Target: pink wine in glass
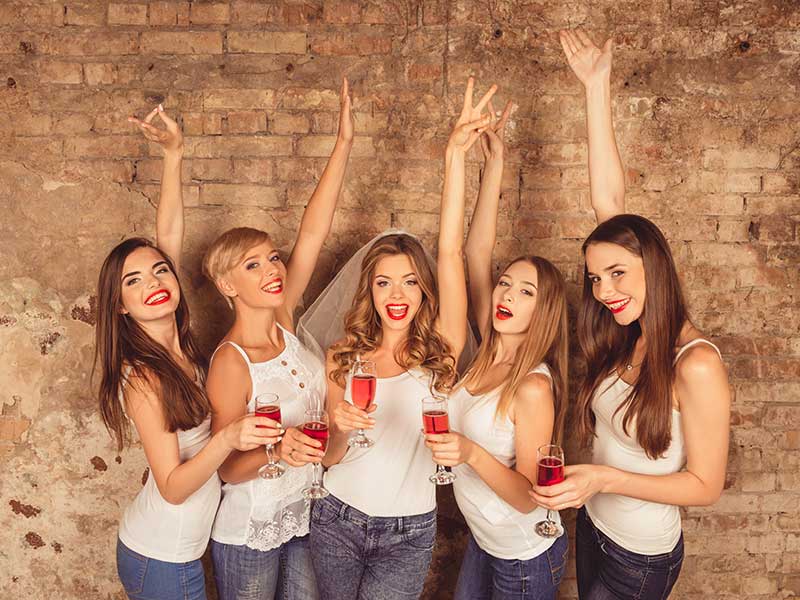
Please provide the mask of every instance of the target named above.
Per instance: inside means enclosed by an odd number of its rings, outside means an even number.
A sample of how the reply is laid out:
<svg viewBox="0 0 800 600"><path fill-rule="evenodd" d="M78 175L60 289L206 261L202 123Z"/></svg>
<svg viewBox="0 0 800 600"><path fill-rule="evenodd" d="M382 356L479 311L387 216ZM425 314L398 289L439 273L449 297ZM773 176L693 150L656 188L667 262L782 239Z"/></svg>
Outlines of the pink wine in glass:
<svg viewBox="0 0 800 600"><path fill-rule="evenodd" d="M434 434L449 433L449 423L448 412L441 410L431 410L423 412L423 417L424 429L426 434Z"/></svg>
<svg viewBox="0 0 800 600"><path fill-rule="evenodd" d="M352 396L353 404L358 408L362 410L366 410L374 400L376 388L376 378L372 375L354 375L352 378Z"/></svg>
<svg viewBox="0 0 800 600"><path fill-rule="evenodd" d="M320 449L324 452L326 452L329 435L328 424L317 421L313 421L304 423L302 431L306 435L322 443L322 447Z"/></svg>
<svg viewBox="0 0 800 600"><path fill-rule="evenodd" d="M565 480L564 473L564 465L562 459L555 457L543 457L538 461L537 480L537 485L542 486L548 486L560 483Z"/></svg>
<svg viewBox="0 0 800 600"><path fill-rule="evenodd" d="M280 406L276 404L271 404L269 405L257 406L255 412L256 416L261 417L265 417L277 422L277 423L281 423L281 415ZM263 428L266 426L255 426Z"/></svg>

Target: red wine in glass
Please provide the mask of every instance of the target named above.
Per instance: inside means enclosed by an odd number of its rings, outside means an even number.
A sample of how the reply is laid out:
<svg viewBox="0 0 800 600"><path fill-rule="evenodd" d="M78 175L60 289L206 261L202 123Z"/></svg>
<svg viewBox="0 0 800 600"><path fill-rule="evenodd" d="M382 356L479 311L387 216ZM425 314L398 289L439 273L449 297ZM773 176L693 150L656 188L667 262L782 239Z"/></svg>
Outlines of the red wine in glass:
<svg viewBox="0 0 800 600"><path fill-rule="evenodd" d="M270 404L266 405L256 406L255 416L268 418L280 424L281 422L281 415L280 406L275 404ZM262 425L258 425L255 427L265 428L267 427Z"/></svg>
<svg viewBox="0 0 800 600"><path fill-rule="evenodd" d="M352 386L351 391L353 404L358 408L365 411L372 403L375 397L376 385L376 376L368 374L357 374L352 377Z"/></svg>
<svg viewBox="0 0 800 600"><path fill-rule="evenodd" d="M434 434L449 433L449 422L448 413L443 410L428 410L423 413L423 421L424 429L426 434Z"/></svg>
<svg viewBox="0 0 800 600"><path fill-rule="evenodd" d="M537 485L542 486L550 486L564 481L564 464L562 458L550 456L539 458L538 464L537 477Z"/></svg>
<svg viewBox="0 0 800 600"><path fill-rule="evenodd" d="M322 444L321 451L326 452L329 435L328 424L317 421L311 421L303 424L302 430L304 434L318 441Z"/></svg>

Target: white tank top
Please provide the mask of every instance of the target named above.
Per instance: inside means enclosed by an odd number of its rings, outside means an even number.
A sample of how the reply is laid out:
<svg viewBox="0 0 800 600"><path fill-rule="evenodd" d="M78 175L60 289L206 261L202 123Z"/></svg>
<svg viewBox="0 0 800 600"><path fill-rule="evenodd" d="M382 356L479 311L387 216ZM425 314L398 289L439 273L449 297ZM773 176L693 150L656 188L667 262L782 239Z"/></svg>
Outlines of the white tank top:
<svg viewBox="0 0 800 600"><path fill-rule="evenodd" d="M207 482L180 504L170 504L160 495L152 470L143 487L125 511L119 526L119 538L129 548L142 555L165 562L182 563L199 559L205 551L220 498L220 479L215 472ZM189 430L177 432L180 459L181 463L186 462L202 450L211 436L210 416L199 425ZM124 405L121 388L120 400Z"/></svg>
<svg viewBox="0 0 800 600"><path fill-rule="evenodd" d="M681 422L681 414L677 409L672 409L671 443L664 455L656 459L649 458L637 441L635 423L630 423L626 435L623 428L624 409L614 414L620 404L627 398L631 385L622 380L616 373L612 374L601 383L592 402L592 407L596 420L592 462L613 467L633 473L662 476L678 472L683 468L686 458ZM586 502L586 510L596 527L624 549L643 555L654 555L671 552L681 536L681 518L678 506L652 502L621 495L600 493ZM676 362L687 349L699 343L704 343L713 347L722 358L719 349L707 340L699 338L688 343L679 350L675 358Z"/></svg>
<svg viewBox="0 0 800 600"><path fill-rule="evenodd" d="M539 506L530 513L521 513L497 495L469 465L462 464L452 469L457 475L453 488L457 503L479 547L491 555L501 559L530 560L546 550L556 541L536 535L535 524L545 519L547 510ZM507 415L500 419L496 418L496 409L499 401L501 389L496 389L481 395L473 395L462 385L452 394L449 405L453 429L461 433L482 447L506 467L513 469L516 463L515 444L515 425ZM541 373L551 379L550 369L543 362L530 372ZM560 522L558 511L551 511L553 521Z"/></svg>
<svg viewBox="0 0 800 600"><path fill-rule="evenodd" d="M214 524L211 538L220 543L245 546L262 551L274 549L294 537L307 535L309 528L310 501L302 497L302 490L311 484L312 466L294 467L282 463L286 470L282 477L268 481L257 476L252 480L235 484L225 483L222 488L222 499ZM251 363L244 349L232 342L224 342L234 347L241 355L249 369L253 393L248 402L247 411L253 413L257 393L272 392L279 395L283 427L297 427L303 423L305 411L323 400L324 369L320 359L302 345L294 335L282 328L286 348L270 361Z"/></svg>
<svg viewBox="0 0 800 600"><path fill-rule="evenodd" d="M431 453L424 444L422 429L422 398L432 395L429 388L430 376L419 369L413 369L398 376L377 379L375 399L376 410L371 415L376 421L374 429L366 430L366 435L375 442L371 448L349 448L341 461L327 469L324 485L336 497L360 511L374 517L392 517L417 515L432 511L436 508L435 486L427 479L436 469ZM349 382L345 392L345 399L350 400Z"/></svg>

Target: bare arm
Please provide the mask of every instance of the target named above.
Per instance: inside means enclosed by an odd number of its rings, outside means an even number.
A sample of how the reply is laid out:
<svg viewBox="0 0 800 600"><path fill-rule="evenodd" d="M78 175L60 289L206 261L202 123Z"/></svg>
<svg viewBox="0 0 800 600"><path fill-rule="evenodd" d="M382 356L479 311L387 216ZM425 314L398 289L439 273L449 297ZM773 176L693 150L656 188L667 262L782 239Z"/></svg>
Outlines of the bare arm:
<svg viewBox="0 0 800 600"><path fill-rule="evenodd" d="M509 100L499 121L488 127L480 140L485 159L484 170L477 202L470 226L465 248L469 278L469 297L481 337L485 337L491 324L491 299L493 288L492 259L496 237L496 229L504 162L504 146L503 139L505 126L510 115L512 105ZM489 113L494 119L494 108L489 101Z"/></svg>
<svg viewBox="0 0 800 600"><path fill-rule="evenodd" d="M437 262L440 309L438 327L453 349L455 358L459 356L465 344L468 324L467 315L468 306L463 252L464 226L465 161L466 153L479 137L481 129L489 125L490 119L488 115L481 117L481 112L496 91L496 86L492 86L477 105L473 108L472 101L474 81L470 78L467 85L462 111L450 137L446 151L444 184L442 196Z"/></svg>
<svg viewBox="0 0 800 600"><path fill-rule="evenodd" d="M148 384L139 378L131 378L126 391L126 409L134 423L144 448L147 459L160 494L170 504L181 504L208 481L231 452L236 448L244 449L255 448L275 439L275 430L268 428L256 428L256 425L265 425L272 423L267 419L251 416L241 417L213 435L207 444L197 455L182 463L180 457L177 433L168 431L160 399Z"/></svg>
<svg viewBox="0 0 800 600"><path fill-rule="evenodd" d="M206 384L207 393L212 406L212 434L218 432L247 413L247 406L251 391L251 380L247 366L235 348L226 344L215 355L210 367ZM263 445L244 451L233 451L219 468L220 477L227 483L241 483L255 478L260 467L267 463L267 457ZM267 420L276 428L272 430L276 439L280 440L280 430L275 422Z"/></svg>
<svg viewBox="0 0 800 600"><path fill-rule="evenodd" d="M538 507L529 494L532 484L536 480L537 458L537 448L550 442L554 421L554 406L553 395L549 379L540 373L528 376L517 391L514 401L515 443L516 463L515 468L509 468L478 444L459 433L426 435L426 443L432 450L435 462L448 466L454 466L463 462L471 466L486 484L503 500L520 512L528 513Z"/></svg>
<svg viewBox="0 0 800 600"><path fill-rule="evenodd" d="M141 121L132 117L128 120L137 124L146 138L159 144L164 152L163 167L159 202L156 221L156 242L158 247L167 254L174 264L177 275L179 271L184 233L184 223L181 176L183 149L183 138L178 124L164 113L163 107L159 105ZM165 130L156 128L151 123L156 114L166 126Z"/></svg>
<svg viewBox="0 0 800 600"><path fill-rule="evenodd" d="M340 99L341 103L338 137L332 153L318 184L304 212L296 241L287 265L286 308L290 316L299 302L312 276L321 250L330 230L343 183L346 168L353 142L353 125L347 78L343 80Z"/></svg>
<svg viewBox="0 0 800 600"><path fill-rule="evenodd" d="M614 493L648 501L680 506L700 506L714 504L723 490L727 462L730 414L730 392L725 368L714 349L703 346L689 349L678 364L676 379L676 392L679 398L684 439L687 455L687 463L684 471L662 476L636 474L602 465L578 465L565 467L566 481L551 487L536 487L534 497L551 508L559 509L574 506L582 506L588 498L597 493Z"/></svg>
<svg viewBox="0 0 800 600"><path fill-rule="evenodd" d="M601 51L580 28L573 31L561 31L560 36L561 44L571 68L584 86L586 98L589 168L591 203L599 224L625 211L624 199L625 193L624 174L613 127L610 82L612 55L612 39L607 40Z"/></svg>

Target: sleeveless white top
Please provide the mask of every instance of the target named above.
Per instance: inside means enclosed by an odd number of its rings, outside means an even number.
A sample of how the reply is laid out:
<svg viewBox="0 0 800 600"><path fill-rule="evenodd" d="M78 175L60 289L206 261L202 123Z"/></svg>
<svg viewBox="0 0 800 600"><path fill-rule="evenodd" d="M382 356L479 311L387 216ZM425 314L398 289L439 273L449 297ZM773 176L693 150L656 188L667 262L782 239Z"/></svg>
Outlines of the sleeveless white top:
<svg viewBox="0 0 800 600"><path fill-rule="evenodd" d="M458 477L453 484L455 498L476 542L481 549L493 556L502 559L529 560L546 551L555 541L535 534L535 523L546 519L546 509L538 507L529 513L521 513L505 501L466 463L453 468ZM507 415L500 419L496 418L496 410L500 397L500 388L478 395L472 394L462 385L450 398L449 405L453 429L461 433L482 447L506 467L513 469L516 463L515 444L515 425ZM543 362L530 372L541 373L552 379L549 368ZM551 519L560 523L558 511L551 511Z"/></svg>
<svg viewBox="0 0 800 600"><path fill-rule="evenodd" d="M234 545L244 545L257 550L266 551L276 548L294 537L307 535L309 528L310 501L302 497L302 490L310 485L312 477L312 464L301 467L292 467L283 463L286 470L282 477L268 481L257 476L252 480L235 484L225 483L222 488L222 499L214 524L211 537L217 542ZM283 427L296 427L304 423L304 411L323 402L324 369L320 360L300 343L295 336L281 327L285 344L284 350L276 357L265 362L251 363L244 349L232 342L224 342L219 348L228 343L239 352L247 365L252 383L252 395L248 402L247 412L254 413L255 397L260 393L271 392L279 395Z"/></svg>
<svg viewBox="0 0 800 600"><path fill-rule="evenodd" d="M435 486L428 479L436 467L429 449L425 446L422 431L422 398L431 395L429 374L419 369L413 369L396 376L377 379L374 404L378 407L370 416L376 420L375 428L366 431L366 435L375 442L371 448L349 448L341 461L327 469L323 485L336 497L360 511L374 517L393 517L417 515L432 511L436 508ZM349 379L345 392L345 399L351 401Z"/></svg>
<svg viewBox="0 0 800 600"><path fill-rule="evenodd" d="M683 468L686 458L680 412L673 408L672 415L671 443L666 452L657 459L650 459L637 441L635 423L630 422L627 435L623 429L624 409L614 414L621 403L627 398L631 385L622 380L615 372L601 383L591 404L596 420L592 462L639 474L663 476L678 472ZM599 493L586 502L586 510L595 526L616 543L628 550L643 555L655 555L671 552L681 536L681 518L678 506L652 502L621 495ZM699 343L704 343L713 347L722 358L719 349L707 340L699 338L684 345L676 354L675 361L688 349Z"/></svg>
<svg viewBox="0 0 800 600"><path fill-rule="evenodd" d="M171 504L164 499L159 491L151 469L144 486L124 512L119 529L119 538L128 548L147 557L170 563L182 563L200 559L207 546L215 513L219 504L221 481L215 472L207 482L180 504ZM180 459L182 464L200 452L211 437L210 415L197 427L183 431L177 430ZM119 394L124 409L123 391L121 387ZM123 381L124 388L128 370Z"/></svg>

